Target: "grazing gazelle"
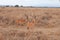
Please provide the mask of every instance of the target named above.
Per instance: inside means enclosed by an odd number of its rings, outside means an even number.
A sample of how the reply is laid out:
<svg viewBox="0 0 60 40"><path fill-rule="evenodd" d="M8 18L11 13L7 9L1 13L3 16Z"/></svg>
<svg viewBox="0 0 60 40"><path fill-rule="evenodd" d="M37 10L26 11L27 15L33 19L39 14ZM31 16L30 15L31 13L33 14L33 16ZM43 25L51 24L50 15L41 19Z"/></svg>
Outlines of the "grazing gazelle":
<svg viewBox="0 0 60 40"><path fill-rule="evenodd" d="M35 16L30 15L26 15L25 13L25 15L27 22L26 24L28 25L26 25L28 30L33 28L36 22L36 16L34 15Z"/></svg>
<svg viewBox="0 0 60 40"><path fill-rule="evenodd" d="M16 23L20 25L25 25L23 24L27 21L26 20L22 18L18 20L16 20Z"/></svg>
<svg viewBox="0 0 60 40"><path fill-rule="evenodd" d="M35 20L33 18L32 20L27 22L27 29L32 29L35 25Z"/></svg>

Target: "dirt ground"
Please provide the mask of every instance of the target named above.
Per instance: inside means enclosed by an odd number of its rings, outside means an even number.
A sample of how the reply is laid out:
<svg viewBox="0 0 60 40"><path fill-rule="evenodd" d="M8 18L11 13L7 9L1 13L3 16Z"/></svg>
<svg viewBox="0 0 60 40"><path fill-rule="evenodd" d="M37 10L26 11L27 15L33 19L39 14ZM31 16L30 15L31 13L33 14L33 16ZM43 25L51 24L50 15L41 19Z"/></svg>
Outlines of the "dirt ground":
<svg viewBox="0 0 60 40"><path fill-rule="evenodd" d="M26 8L12 7L0 7L0 40L60 40L60 8Z"/></svg>

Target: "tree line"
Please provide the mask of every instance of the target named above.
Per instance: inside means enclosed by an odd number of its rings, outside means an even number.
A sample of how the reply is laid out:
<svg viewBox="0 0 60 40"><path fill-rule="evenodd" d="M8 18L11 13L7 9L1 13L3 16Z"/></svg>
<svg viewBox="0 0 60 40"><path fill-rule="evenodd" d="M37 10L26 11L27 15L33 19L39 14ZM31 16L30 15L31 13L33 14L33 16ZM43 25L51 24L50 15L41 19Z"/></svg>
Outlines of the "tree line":
<svg viewBox="0 0 60 40"><path fill-rule="evenodd" d="M23 5L19 6L19 5L12 6L14 5L0 5L0 7L23 7Z"/></svg>

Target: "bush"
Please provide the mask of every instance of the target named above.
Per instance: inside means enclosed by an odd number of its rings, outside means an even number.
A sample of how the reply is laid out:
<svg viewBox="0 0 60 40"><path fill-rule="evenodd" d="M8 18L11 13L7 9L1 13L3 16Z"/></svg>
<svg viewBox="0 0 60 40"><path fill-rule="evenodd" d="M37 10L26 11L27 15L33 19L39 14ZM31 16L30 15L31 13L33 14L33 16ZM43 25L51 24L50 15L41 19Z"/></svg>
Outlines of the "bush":
<svg viewBox="0 0 60 40"><path fill-rule="evenodd" d="M20 6L23 7L23 5Z"/></svg>

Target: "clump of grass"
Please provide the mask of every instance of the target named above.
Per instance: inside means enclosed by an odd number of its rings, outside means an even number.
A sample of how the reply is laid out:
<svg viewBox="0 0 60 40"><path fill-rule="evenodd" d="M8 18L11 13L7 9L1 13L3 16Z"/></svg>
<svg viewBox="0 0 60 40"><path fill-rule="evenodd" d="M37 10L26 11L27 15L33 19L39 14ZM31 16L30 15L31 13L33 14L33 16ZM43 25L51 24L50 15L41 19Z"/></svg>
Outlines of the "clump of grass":
<svg viewBox="0 0 60 40"><path fill-rule="evenodd" d="M0 32L0 40L4 40L4 36L3 33Z"/></svg>
<svg viewBox="0 0 60 40"><path fill-rule="evenodd" d="M16 20L9 17L5 16L0 16L0 25L3 26L7 26L16 25L15 21Z"/></svg>

